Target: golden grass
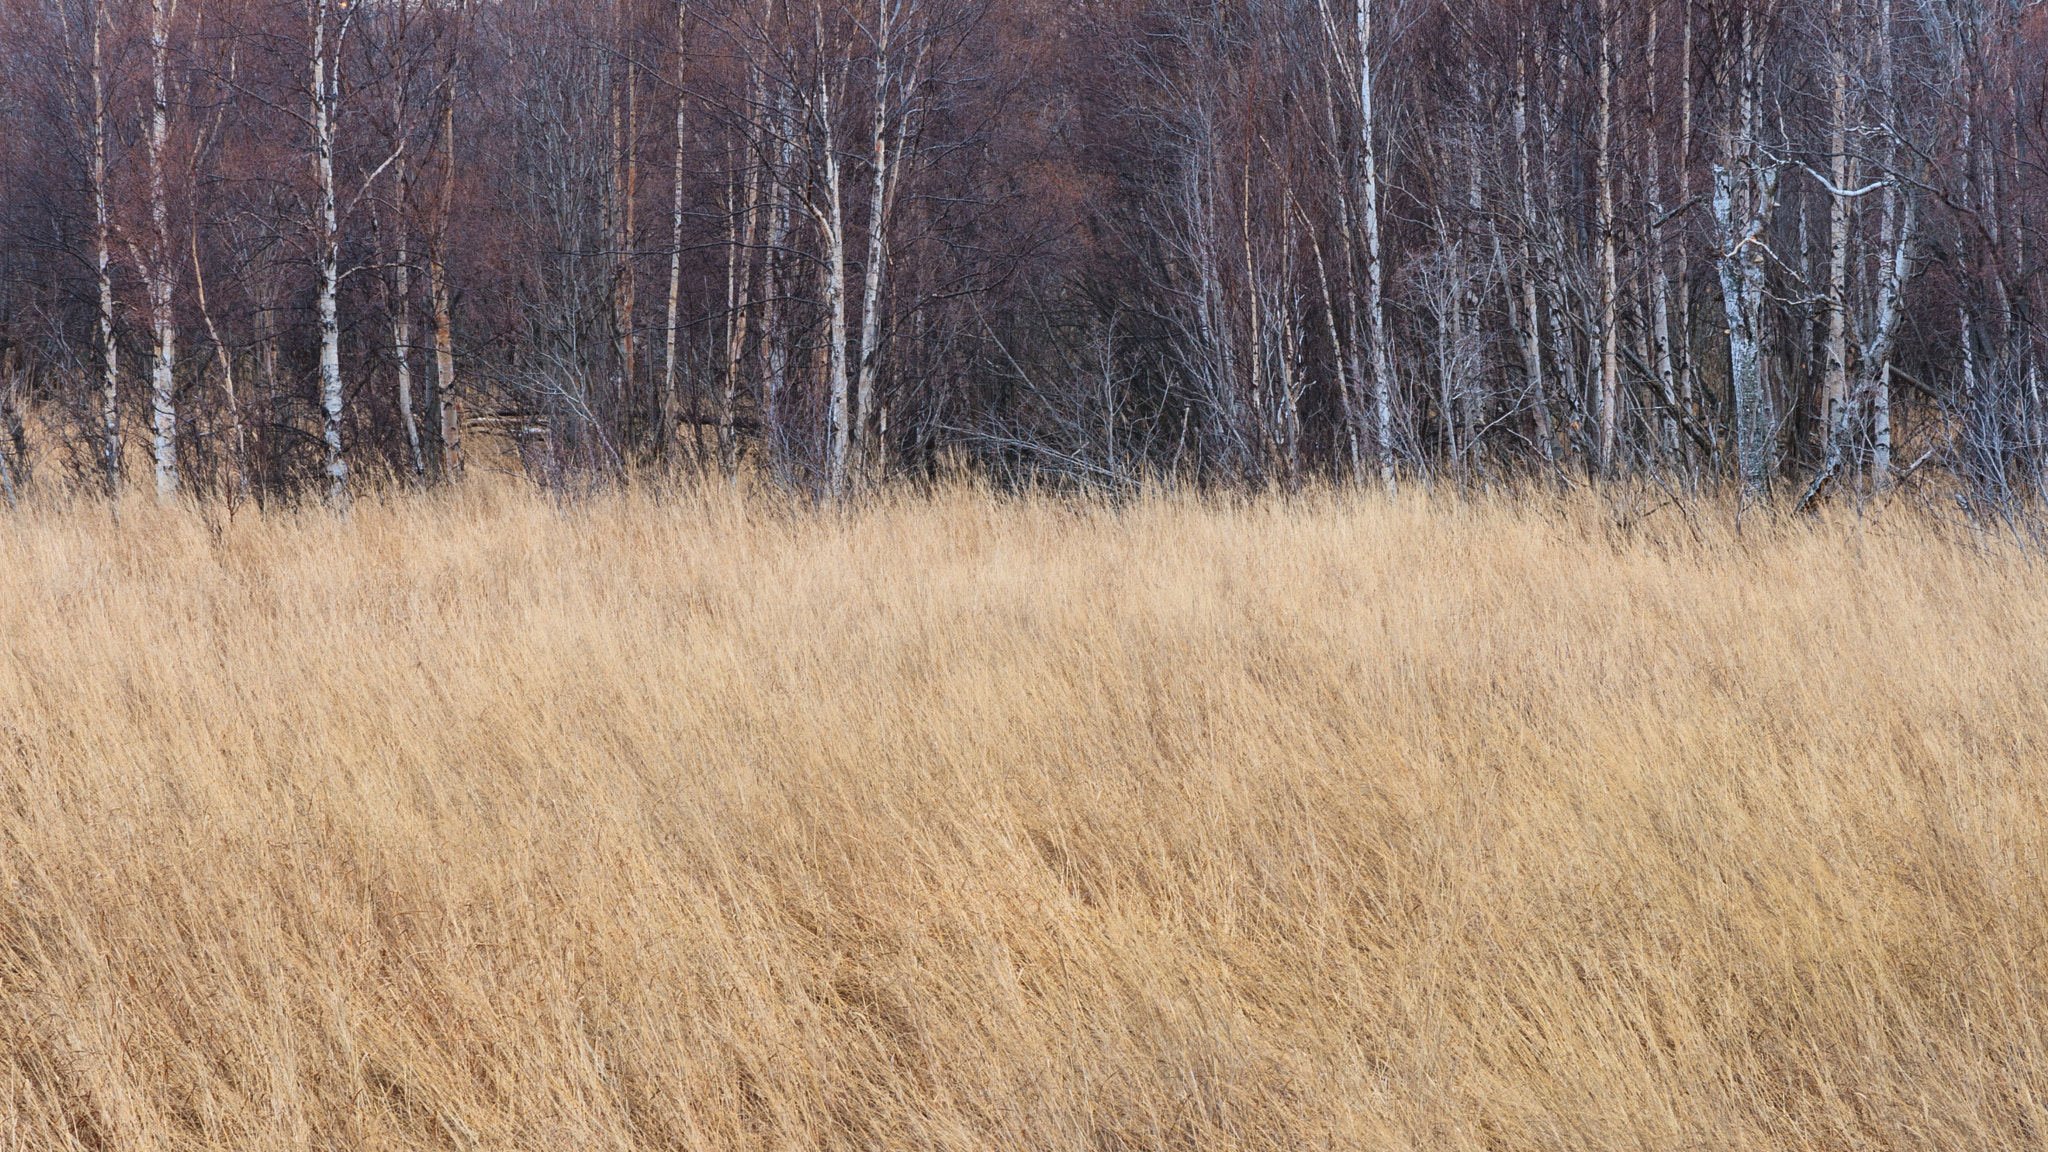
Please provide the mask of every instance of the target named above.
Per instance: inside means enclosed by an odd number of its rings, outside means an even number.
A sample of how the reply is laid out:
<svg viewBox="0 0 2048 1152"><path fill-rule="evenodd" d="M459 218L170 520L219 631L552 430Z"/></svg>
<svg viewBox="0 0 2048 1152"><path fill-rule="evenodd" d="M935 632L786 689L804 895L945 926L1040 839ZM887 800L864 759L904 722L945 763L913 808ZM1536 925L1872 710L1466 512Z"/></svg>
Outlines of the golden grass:
<svg viewBox="0 0 2048 1152"><path fill-rule="evenodd" d="M0 1149L341 1148L615 1149L2001 1148L2048 1141L2048 874L2043 817L2048 606L2039 569L1977 554L1916 523L1765 522L1621 532L1596 501L1161 498L1123 507L952 491L832 515L712 494L610 497L571 507L488 488L209 525L197 514L45 505L0 523Z"/></svg>

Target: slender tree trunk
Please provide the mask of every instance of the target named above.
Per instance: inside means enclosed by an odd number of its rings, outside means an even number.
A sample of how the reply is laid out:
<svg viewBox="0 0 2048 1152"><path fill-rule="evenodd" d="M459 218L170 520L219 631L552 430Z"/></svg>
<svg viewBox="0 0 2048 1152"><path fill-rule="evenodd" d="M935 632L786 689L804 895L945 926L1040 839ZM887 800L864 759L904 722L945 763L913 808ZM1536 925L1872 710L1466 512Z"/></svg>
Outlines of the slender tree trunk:
<svg viewBox="0 0 2048 1152"><path fill-rule="evenodd" d="M1613 112L1611 35L1608 0L1599 0L1596 13L1599 24L1598 63L1599 135L1597 161L1598 203L1601 255L1601 339L1598 408L1599 434L1599 470L1610 477L1614 472L1618 405L1618 355L1616 237L1611 153Z"/></svg>
<svg viewBox="0 0 2048 1152"><path fill-rule="evenodd" d="M1478 56L1475 51L1469 58L1467 72L1468 121L1466 128L1467 160L1467 207L1472 227L1475 231L1486 218L1481 182L1482 145L1478 122L1481 100L1478 79ZM1477 451L1486 406L1482 382L1484 378L1478 366L1469 366L1459 374L1458 398L1463 429L1461 438L1469 455ZM1459 332L1460 356L1464 356L1467 345L1478 341L1482 328L1482 276L1474 269L1467 269ZM1500 243L1497 230L1489 219L1488 230L1491 236L1495 266L1501 265Z"/></svg>
<svg viewBox="0 0 2048 1152"><path fill-rule="evenodd" d="M1574 433L1564 449L1575 456L1585 450L1586 440L1582 419L1584 400L1580 390L1573 324L1568 319L1564 275L1564 230L1552 224L1542 245L1542 288L1552 346L1550 360L1559 379L1558 394L1563 397ZM1543 62L1547 53L1538 51L1536 87L1542 141L1547 152L1558 138L1551 103L1544 95ZM1557 218L1556 166L1547 155L1541 178L1542 201L1537 221L1549 221Z"/></svg>
<svg viewBox="0 0 2048 1152"><path fill-rule="evenodd" d="M158 497L169 500L179 488L175 383L176 331L172 302L173 278L169 233L168 200L164 170L168 128L168 28L174 0L151 0L151 62L153 97L147 142L152 253L145 269L154 351L152 366L152 444Z"/></svg>
<svg viewBox="0 0 2048 1152"><path fill-rule="evenodd" d="M1881 268L1871 340L1864 346L1861 360L1868 377L1860 384L1872 397L1874 428L1873 481L1881 487L1889 483L1892 446L1890 391L1891 364L1898 328L1903 316L1903 289L1911 268L1916 223L1915 202L1909 194L1901 195L1894 186L1887 186L1883 198L1881 232L1886 242L1885 263Z"/></svg>
<svg viewBox="0 0 2048 1152"><path fill-rule="evenodd" d="M900 147L907 141L917 78L914 68L900 88L904 106L893 112L899 119L894 149L890 138L891 96L897 89L896 62L892 55L901 9L892 3L884 3L876 22L874 103L871 148L872 169L868 226L868 251L864 278L856 402L861 439L855 450L858 470L867 481L879 480L887 466L884 420L878 389L885 281L889 263L888 227L898 174L905 160Z"/></svg>
<svg viewBox="0 0 2048 1152"><path fill-rule="evenodd" d="M460 479L464 471L462 406L457 385L452 324L452 293L447 266L449 218L454 206L456 159L455 155L453 67L449 71L449 89L442 112L443 158L443 187L434 237L429 249L429 287L434 326L435 380L443 477L451 483Z"/></svg>
<svg viewBox="0 0 2048 1152"><path fill-rule="evenodd" d="M101 359L100 436L105 480L110 497L118 490L121 468L121 451L118 406L118 349L114 336L114 298L111 274L111 230L106 171L105 131L106 127L103 43L106 21L105 0L95 0L93 9L91 82L93 109L91 133L92 175L95 221L95 268L97 292L97 334Z"/></svg>
<svg viewBox="0 0 2048 1152"><path fill-rule="evenodd" d="M784 463L784 402L789 355L787 334L778 327L788 286L784 270L784 250L790 235L789 175L793 167L793 132L785 97L777 93L775 117L779 139L774 165L768 174L768 232L764 263L766 301L763 322L765 369L763 388L762 432L770 459L780 471Z"/></svg>
<svg viewBox="0 0 2048 1152"><path fill-rule="evenodd" d="M760 166L743 140L738 152L745 169L738 176L742 187L734 198L728 276L728 318L725 375L720 397L718 436L721 468L728 478L736 476L739 461L735 417L736 402L748 340L749 321L753 304L751 282L757 222L759 214Z"/></svg>
<svg viewBox="0 0 2048 1152"><path fill-rule="evenodd" d="M397 220L394 269L396 307L392 316L398 407L408 446L413 475L417 479L425 475L425 460L413 399L410 259L409 229L402 209ZM395 178L400 189L407 185L402 160Z"/></svg>
<svg viewBox="0 0 2048 1152"><path fill-rule="evenodd" d="M636 282L633 255L637 242L636 210L637 196L637 65L624 45L623 23L616 27L619 54L626 62L622 97L616 84L611 89L613 141L613 236L614 266L611 303L614 338L616 429L620 443L630 442L634 411ZM625 9L615 3L614 19Z"/></svg>
<svg viewBox="0 0 2048 1152"><path fill-rule="evenodd" d="M1758 84L1763 43L1747 8L1741 15L1741 79L1724 148L1726 162L1715 167L1714 213L1719 226L1722 249L1718 262L1728 336L1739 473L1746 498L1760 496L1769 483L1773 469L1774 425L1763 369L1763 292L1766 254L1762 237L1777 193L1778 167L1764 163L1760 154Z"/></svg>
<svg viewBox="0 0 2048 1152"><path fill-rule="evenodd" d="M1547 472L1556 466L1557 446L1546 390L1543 366L1538 295L1539 263L1535 236L1538 220L1533 181L1528 110L1527 53L1518 46L1513 118L1517 144L1518 172L1522 204L1521 235L1521 283L1523 327L1519 332L1528 394L1534 415L1537 444Z"/></svg>
<svg viewBox="0 0 2048 1152"><path fill-rule="evenodd" d="M1745 496L1758 497L1769 483L1774 435L1762 370L1762 301L1764 256L1760 246L1762 220L1749 214L1760 209L1743 186L1744 179L1727 166L1715 166L1714 209L1724 247L1718 264L1728 333L1732 393L1735 409L1738 466Z"/></svg>
<svg viewBox="0 0 2048 1152"><path fill-rule="evenodd" d="M1677 457L1680 446L1678 422L1679 405L1671 337L1671 311L1669 272L1664 250L1663 229L1666 224L1662 172L1664 157L1658 144L1657 99L1659 93L1658 46L1658 12L1662 0L1653 0L1649 15L1646 42L1646 59L1648 90L1648 153L1646 157L1651 223L1648 233L1650 264L1651 361L1657 376L1660 402L1664 410L1660 423L1660 450L1666 466Z"/></svg>
<svg viewBox="0 0 2048 1152"><path fill-rule="evenodd" d="M1250 209L1251 200L1252 154L1247 148L1242 174L1239 223L1249 318L1246 329L1249 340L1249 390L1252 431L1258 450L1239 464L1245 480L1254 480L1253 470L1270 459L1270 442L1266 435L1267 424L1263 416L1266 353L1264 327L1269 314L1262 306L1262 291L1252 253Z"/></svg>
<svg viewBox="0 0 2048 1152"><path fill-rule="evenodd" d="M1371 0L1355 0L1354 6L1358 51L1358 77L1361 114L1360 131L1362 198L1361 222L1365 243L1366 285L1365 314L1374 385L1374 419L1382 486L1390 496L1396 493L1393 411L1394 377L1388 347L1383 304L1383 269L1373 95Z"/></svg>
<svg viewBox="0 0 2048 1152"><path fill-rule="evenodd" d="M0 354L0 425L5 425L6 439L12 440L16 459L22 461L24 470L23 481L26 482L26 444L25 431L19 417L16 396L18 371L16 354L12 348ZM10 510L18 510L18 502L14 469L9 460L5 444L0 442L0 489Z"/></svg>
<svg viewBox="0 0 2048 1152"><path fill-rule="evenodd" d="M1273 419L1267 441L1275 443L1276 467L1290 492L1298 487L1299 473L1298 438L1298 379L1301 373L1301 353L1307 323L1297 291L1294 190L1290 181L1283 186L1281 254L1283 269L1273 292L1279 339ZM1111 472L1115 474L1115 408L1110 413Z"/></svg>
<svg viewBox="0 0 2048 1152"><path fill-rule="evenodd" d="M1913 202L1908 198L1903 221L1899 218L1897 177L1898 151L1896 137L1887 137L1886 176L1892 181L1883 192L1880 228L1887 265L1882 274L1872 344L1864 349L1863 361L1866 373L1876 368L1871 385L1873 435L1872 484L1880 490L1890 485L1893 439L1889 358L1893 328L1885 320L1899 305L1913 234ZM1893 54L1893 0L1880 0L1879 36L1879 84L1887 115L1895 120L1899 110Z"/></svg>
<svg viewBox="0 0 2048 1152"><path fill-rule="evenodd" d="M827 248L824 270L824 307L828 321L826 368L829 392L828 409L827 479L828 495L835 500L843 499L849 492L851 439L850 382L847 361L847 262L845 249L842 178L832 122L830 85L821 78L816 113L819 118L826 201L819 220Z"/></svg>
<svg viewBox="0 0 2048 1152"><path fill-rule="evenodd" d="M1695 418L1694 362L1692 345L1691 248L1686 229L1680 228L1676 234L1677 278L1677 329L1674 370L1676 377L1680 412L1687 421ZM1693 125L1693 95L1692 82L1694 21L1693 0L1685 0L1681 12L1683 22L1679 68L1679 107L1680 123L1677 154L1677 198L1680 205L1691 205L1691 152ZM1691 437L1681 437L1681 456L1696 479L1693 466L1697 459Z"/></svg>
<svg viewBox="0 0 2048 1152"><path fill-rule="evenodd" d="M1822 436L1828 459L1836 459L1841 449L1840 440L1846 435L1850 411L1847 374L1847 283L1849 244L1848 218L1849 198L1845 193L1853 180L1847 149L1848 111L1848 69L1844 40L1843 0L1831 0L1829 12L1829 163L1832 182L1828 216L1829 253L1822 395Z"/></svg>
<svg viewBox="0 0 2048 1152"><path fill-rule="evenodd" d="M676 6L676 84L677 90L674 141L671 250L664 335L664 365L660 408L661 416L660 444L663 453L676 454L682 441L676 401L678 342L681 290L681 262L685 205L685 161L687 137L687 98L685 94L688 61L687 44L687 1L679 0Z"/></svg>
<svg viewBox="0 0 2048 1152"><path fill-rule="evenodd" d="M318 279L316 301L320 337L319 362L323 419L322 438L325 446L329 501L339 507L348 497L348 467L343 455L341 432L344 399L339 352L338 294L339 282L339 224L334 169L335 116L339 93L339 59L329 60L328 0L316 0L314 11L311 74L312 99L311 106L317 198Z"/></svg>
<svg viewBox="0 0 2048 1152"><path fill-rule="evenodd" d="M1338 392L1341 424L1338 449L1347 458L1350 477L1354 483L1363 483L1365 467L1360 445L1365 428L1362 406L1363 393L1360 327L1356 286L1356 242L1351 222L1350 185L1343 168L1344 138L1338 124L1339 83L1331 68L1331 61L1340 55L1342 39L1327 0L1318 1L1331 53L1322 60L1323 104L1333 175L1337 176L1335 202L1349 291L1345 297L1348 305L1343 326L1350 338L1348 345L1339 338L1336 305L1319 240L1315 249ZM1315 230L1311 227L1309 233L1314 242Z"/></svg>
<svg viewBox="0 0 2048 1152"><path fill-rule="evenodd" d="M4 441L0 441L0 489L10 510L18 510L15 470L8 458L7 441L11 441L15 460L20 462L22 469L22 483L27 483L27 450L25 428L20 418L18 400L19 357L15 349L9 348L0 353L0 432L4 432Z"/></svg>
<svg viewBox="0 0 2048 1152"><path fill-rule="evenodd" d="M2024 362L2030 413L2026 432L2033 456L2037 497L2048 498L2048 410L2044 410L2039 335L2026 321L2030 315L2039 315L2039 309L2023 299L2021 313L2008 318L2009 340L2015 343ZM2026 128L2029 112L2019 80L2020 70L2015 67L2008 76L2008 101L2011 111L2011 161L2009 171L2010 188L2017 194L2025 187L2027 140ZM2013 267L2030 269L2032 220L2023 198L2015 194L2016 210L2011 230L2014 240Z"/></svg>

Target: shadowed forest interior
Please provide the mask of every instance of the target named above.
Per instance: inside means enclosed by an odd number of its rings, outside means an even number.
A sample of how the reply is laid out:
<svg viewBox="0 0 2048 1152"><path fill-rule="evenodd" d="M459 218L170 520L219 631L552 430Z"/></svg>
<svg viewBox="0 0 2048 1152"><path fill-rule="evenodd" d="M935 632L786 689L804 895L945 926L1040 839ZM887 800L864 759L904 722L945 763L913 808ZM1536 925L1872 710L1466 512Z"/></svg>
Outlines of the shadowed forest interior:
<svg viewBox="0 0 2048 1152"><path fill-rule="evenodd" d="M448 480L471 459L568 487L654 470L754 470L826 496L965 463L1004 479L1115 487L1161 472L1249 486L1537 473L1724 481L1806 502L1930 479L2000 509L2032 501L2044 476L2041 218L2048 209L2048 8L2033 0L1547 0L1452 5L1416 0L293 0L5 0L0 106L0 477L268 499L307 490L339 499L363 477Z"/></svg>

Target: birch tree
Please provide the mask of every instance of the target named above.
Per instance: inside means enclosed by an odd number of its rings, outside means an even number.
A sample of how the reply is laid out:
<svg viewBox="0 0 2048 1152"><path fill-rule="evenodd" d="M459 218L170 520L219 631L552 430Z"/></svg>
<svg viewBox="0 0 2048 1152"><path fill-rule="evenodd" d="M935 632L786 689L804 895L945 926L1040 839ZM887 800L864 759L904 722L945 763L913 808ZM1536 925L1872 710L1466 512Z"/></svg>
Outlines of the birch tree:
<svg viewBox="0 0 2048 1152"><path fill-rule="evenodd" d="M674 120L670 259L665 316L663 377L659 410L661 451L672 455L681 444L681 429L677 407L678 352L684 244L686 152L688 141L688 103L685 95L688 63L688 0L677 0L675 7L675 69L676 107Z"/></svg>
<svg viewBox="0 0 2048 1152"><path fill-rule="evenodd" d="M1318 0L1325 31L1342 73L1356 94L1357 218L1361 250L1355 254L1363 269L1363 297L1357 307L1363 318L1365 351L1370 364L1372 385L1372 439L1378 454L1381 485L1390 496L1396 492L1393 405L1395 381L1389 352L1385 318L1379 163L1376 141L1373 0L1353 0L1351 36L1346 41L1327 0Z"/></svg>
<svg viewBox="0 0 2048 1152"><path fill-rule="evenodd" d="M1600 369L1598 397L1598 469L1609 476L1616 470L1614 460L1619 384L1618 372L1617 277L1616 227L1612 164L1613 106L1613 65L1609 0L1598 0L1598 131L1597 174L1601 288L1600 309Z"/></svg>
<svg viewBox="0 0 2048 1152"><path fill-rule="evenodd" d="M168 500L178 492L176 361L178 339L172 300L177 273L171 241L166 171L169 124L169 34L177 0L150 0L149 44L152 97L146 131L148 178L148 230L146 254L137 251L136 263L144 279L153 349L151 369L151 412L152 454L158 498Z"/></svg>
<svg viewBox="0 0 2048 1152"><path fill-rule="evenodd" d="M1828 207L1828 257L1826 295L1827 327L1823 350L1823 373L1820 414L1825 447L1831 462L1839 456L1841 438L1848 432L1847 283L1850 240L1848 222L1852 162L1848 152L1849 109L1849 73L1843 0L1829 0L1827 31L1828 126L1827 157L1830 179Z"/></svg>
<svg viewBox="0 0 2048 1152"><path fill-rule="evenodd" d="M1537 246L1538 218L1533 174L1526 45L1518 43L1512 124L1516 140L1518 182L1520 195L1521 279L1522 316L1526 319L1519 336L1526 383L1527 401L1533 414L1538 448L1546 473L1556 467L1557 445L1546 388L1542 350L1539 297L1540 261Z"/></svg>
<svg viewBox="0 0 2048 1152"><path fill-rule="evenodd" d="M440 84L440 142L441 184L435 208L428 250L429 292L433 323L436 404L443 479L453 482L460 479L464 470L462 402L456 375L453 323L453 294L448 268L451 218L454 210L457 166L455 127L455 33L443 30L448 39L447 61Z"/></svg>
<svg viewBox="0 0 2048 1152"><path fill-rule="evenodd" d="M325 467L329 500L338 506L346 502L348 469L341 437L344 398L340 359L338 299L340 276L340 239L334 157L336 124L341 94L341 52L352 17L344 0L315 0L310 7L311 31L309 110L316 195L315 226L317 272L318 358ZM342 11L335 26L330 29L330 3L341 3Z"/></svg>
<svg viewBox="0 0 2048 1152"><path fill-rule="evenodd" d="M633 257L637 247L639 67L627 38L630 0L612 0L612 72L623 71L623 81L615 77L608 87L611 125L611 182L607 204L612 254L610 305L613 342L613 396L617 424L623 436L632 426L636 372L636 278Z"/></svg>
<svg viewBox="0 0 2048 1152"><path fill-rule="evenodd" d="M828 69L820 67L806 119L823 184L807 197L807 205L821 233L825 248L823 301L827 324L826 370L828 394L827 431L827 493L834 501L847 496L855 462L851 456L853 412L847 361L848 320L847 315L848 270L844 216L844 196L832 83ZM815 48L822 64L826 48L823 2L818 0Z"/></svg>
<svg viewBox="0 0 2048 1152"><path fill-rule="evenodd" d="M414 404L413 379L411 176L406 157L397 155L392 180L396 190L387 310L389 315L396 382L396 404L406 442L406 458L415 481L425 478L425 455ZM391 118L393 135L402 145L414 130L408 60L411 36L412 0L398 0L390 14L395 80L391 86Z"/></svg>
<svg viewBox="0 0 2048 1152"><path fill-rule="evenodd" d="M865 262L856 401L861 425L860 467L870 481L877 479L884 463L882 437L884 419L878 389L883 321L882 313L890 254L889 241L893 211L905 169L914 158L913 145L931 29L922 26L925 13L921 0L876 0L871 39L874 90L868 163L870 170L867 258Z"/></svg>
<svg viewBox="0 0 2048 1152"><path fill-rule="evenodd" d="M121 445L118 403L119 353L114 334L115 305L111 271L111 227L106 150L106 118L104 42L107 26L106 0L94 0L92 8L90 84L92 105L90 135L92 197L94 218L94 265L97 307L96 330L100 355L100 435L105 482L110 496L118 489L121 472Z"/></svg>
<svg viewBox="0 0 2048 1152"><path fill-rule="evenodd" d="M1675 361L1672 349L1671 286L1663 232L1670 218L1665 209L1663 171L1665 160L1660 141L1657 111L1659 90L1658 37L1661 0L1653 0L1648 16L1645 44L1648 102L1647 114L1649 145L1645 159L1650 221L1646 231L1650 264L1651 350L1663 413L1660 423L1662 436L1659 447L1667 461L1676 461L1680 451L1679 422L1683 417L1679 402Z"/></svg>
<svg viewBox="0 0 2048 1152"><path fill-rule="evenodd" d="M1738 472L1746 499L1761 495L1768 485L1774 465L1775 425L1763 371L1765 260L1771 254L1764 234L1774 208L1781 166L1765 157L1760 138L1763 111L1759 95L1765 38L1748 4L1739 13L1738 83L1723 136L1722 161L1714 166L1713 208L1721 249L1717 262L1727 328Z"/></svg>

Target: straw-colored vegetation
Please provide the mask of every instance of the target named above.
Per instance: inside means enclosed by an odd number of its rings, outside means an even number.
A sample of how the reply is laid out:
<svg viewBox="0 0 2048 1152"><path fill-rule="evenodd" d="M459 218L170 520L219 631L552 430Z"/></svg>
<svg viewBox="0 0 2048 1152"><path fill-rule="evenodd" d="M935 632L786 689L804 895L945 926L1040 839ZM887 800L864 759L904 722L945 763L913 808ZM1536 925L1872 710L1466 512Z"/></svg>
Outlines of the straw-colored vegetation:
<svg viewBox="0 0 2048 1152"><path fill-rule="evenodd" d="M146 505L26 508L0 531L0 1148L953 1149L2000 1148L2048 1140L2047 599L2039 572L1903 518L1815 523L1664 511L1627 526L1595 499L1447 502L1353 496L1100 505L955 491L830 514L712 496L617 496L568 507L501 489L212 522Z"/></svg>

